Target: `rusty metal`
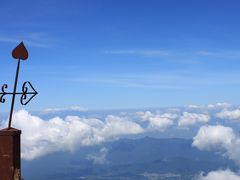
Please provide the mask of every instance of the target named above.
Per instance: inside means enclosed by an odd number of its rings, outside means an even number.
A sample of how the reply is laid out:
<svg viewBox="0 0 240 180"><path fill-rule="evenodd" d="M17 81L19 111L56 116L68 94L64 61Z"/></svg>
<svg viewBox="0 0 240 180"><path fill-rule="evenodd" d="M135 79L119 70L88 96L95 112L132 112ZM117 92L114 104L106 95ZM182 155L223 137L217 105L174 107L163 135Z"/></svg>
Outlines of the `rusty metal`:
<svg viewBox="0 0 240 180"><path fill-rule="evenodd" d="M15 100L16 95L21 95L21 98L20 103L23 105L27 105L33 98L35 96L39 93L37 92L29 81L24 82L22 88L22 92L15 92L17 91L18 75L19 77L20 64L21 60L27 60L28 56L28 52L23 42L21 42L12 52L13 59L14 58L18 60L18 62L16 72L13 92L6 92L5 89L7 89L8 85L6 84L3 85L1 89L2 91L0 94L0 103L4 103L5 101L4 95L12 95L12 100L9 118L8 129L12 128L11 127L13 112L14 108ZM32 95L28 98L27 100L27 95ZM31 89L30 93L29 90L29 89Z"/></svg>
<svg viewBox="0 0 240 180"><path fill-rule="evenodd" d="M12 52L13 59L14 58L18 60L27 60L28 56L28 52L23 42L21 42Z"/></svg>
<svg viewBox="0 0 240 180"><path fill-rule="evenodd" d="M5 95L12 95L12 100L8 124L8 128L0 130L0 180L21 180L21 163L20 152L21 148L20 141L21 130L15 129L11 127L12 118L13 114L15 99L16 95L21 95L20 104L25 105L32 100L32 98L38 94L37 92L29 81L24 82L22 86L22 92L17 92L17 86L20 67L21 60L27 60L28 56L28 52L22 41L12 52L12 57L18 60L16 72L13 92L5 92L9 85L5 84L1 87L0 98L0 103L5 103L6 99L5 100Z"/></svg>
<svg viewBox="0 0 240 180"><path fill-rule="evenodd" d="M0 180L21 180L21 171L20 154L20 150L21 146L20 139L21 130L10 128L11 129L5 128L7 129L0 130Z"/></svg>

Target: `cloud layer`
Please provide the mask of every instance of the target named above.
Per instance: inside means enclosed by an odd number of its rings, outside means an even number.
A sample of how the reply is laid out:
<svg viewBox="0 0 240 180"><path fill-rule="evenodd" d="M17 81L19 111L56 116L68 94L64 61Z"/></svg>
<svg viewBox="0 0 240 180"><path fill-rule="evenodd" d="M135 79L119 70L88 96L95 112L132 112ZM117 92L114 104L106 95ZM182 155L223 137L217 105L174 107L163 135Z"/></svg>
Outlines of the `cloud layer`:
<svg viewBox="0 0 240 180"><path fill-rule="evenodd" d="M73 151L77 148L81 146L86 146L98 144L102 142L120 137L126 135L140 134L140 133L144 132L143 128L139 125L126 119L114 116L107 116L106 120L102 121L98 119L88 119L82 118L75 116L68 116L64 119L57 117L48 120L44 120L36 116L31 115L31 114L24 110L20 110L14 114L14 118L13 127L15 127L22 130L22 158L27 160L31 160L42 156L51 153L58 151ZM6 123L4 126L6 127Z"/></svg>
<svg viewBox="0 0 240 180"><path fill-rule="evenodd" d="M89 146L99 144L103 142L117 139L122 137L140 135L138 134L151 133L160 134L168 130L170 131L164 134L170 133L174 134L176 129L180 133L184 133L186 128L189 131L192 126L197 127L197 128L204 124L199 130L193 141L193 145L201 150L211 150L220 148L227 153L228 157L239 163L240 163L240 154L237 152L240 152L240 138L234 132L232 128L219 125L208 125L213 123L213 117L217 117L219 118L216 123L226 122L237 118L236 113L238 108L234 108L225 103L220 103L204 106L196 106L196 105L183 108L168 108L156 110L151 110L132 112L133 111L115 113L115 115L110 115L106 114L97 118L86 117L72 116L67 116L64 118L56 117L49 119L44 119L38 116L32 115L23 109L14 113L13 127L15 127L22 130L22 158L24 159L31 160L45 155L51 153L59 151L73 151L83 146ZM80 111L82 115L85 109L78 107L72 107L70 108L55 108L48 111L43 111L43 113L49 113L63 111L70 115L72 111ZM7 121L4 121L1 127L3 128L7 126ZM233 112L234 116L229 115Z"/></svg>

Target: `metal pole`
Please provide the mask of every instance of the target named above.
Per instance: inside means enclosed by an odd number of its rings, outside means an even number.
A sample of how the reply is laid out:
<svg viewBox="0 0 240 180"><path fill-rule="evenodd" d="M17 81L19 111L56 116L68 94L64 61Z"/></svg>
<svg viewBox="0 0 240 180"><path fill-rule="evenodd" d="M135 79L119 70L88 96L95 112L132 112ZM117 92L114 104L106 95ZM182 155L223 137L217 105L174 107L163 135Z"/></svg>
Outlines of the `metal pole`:
<svg viewBox="0 0 240 180"><path fill-rule="evenodd" d="M12 99L11 108L9 118L8 130L9 129L11 128L12 117L14 108L15 98L17 86L19 72L20 66L20 59L19 57L18 62L16 73L14 87Z"/></svg>

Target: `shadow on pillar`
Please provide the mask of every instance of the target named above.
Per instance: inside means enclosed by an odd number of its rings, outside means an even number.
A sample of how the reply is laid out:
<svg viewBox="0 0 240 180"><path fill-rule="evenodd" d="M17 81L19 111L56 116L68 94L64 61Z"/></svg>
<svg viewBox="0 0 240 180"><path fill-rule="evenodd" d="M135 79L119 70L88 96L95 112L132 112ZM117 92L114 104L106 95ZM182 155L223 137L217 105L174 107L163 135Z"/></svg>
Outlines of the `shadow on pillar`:
<svg viewBox="0 0 240 180"><path fill-rule="evenodd" d="M12 128L8 129L4 129L0 130L0 180L21 180L21 166L20 151L21 145L20 140L21 130L20 130Z"/></svg>

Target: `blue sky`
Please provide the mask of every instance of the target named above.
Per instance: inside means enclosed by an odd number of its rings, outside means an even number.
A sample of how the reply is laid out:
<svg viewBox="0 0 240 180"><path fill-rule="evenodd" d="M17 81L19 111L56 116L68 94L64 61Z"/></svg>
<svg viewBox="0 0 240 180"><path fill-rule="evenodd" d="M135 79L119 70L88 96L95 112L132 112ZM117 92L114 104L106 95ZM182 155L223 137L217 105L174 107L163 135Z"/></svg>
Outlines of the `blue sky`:
<svg viewBox="0 0 240 180"><path fill-rule="evenodd" d="M0 61L1 73L0 80L1 84L8 83L12 87L16 65L16 61L11 58L11 51L20 41L24 41L30 55L27 62L22 62L19 87L25 80L30 80L35 87L39 91L39 95L28 105L27 109L38 110L50 107L64 107L77 105L93 109L137 108L171 106L181 106L191 104L205 104L219 102L227 102L239 105L238 99L240 90L239 70L240 62L240 26L238 22L240 15L240 2L236 0L231 1L215 0L210 1L170 0L96 0L89 1L83 0L59 1L55 0L47 1L23 1L12 2L2 1L0 8ZM1 109L8 109L9 105L1 105ZM16 108L22 108L19 104Z"/></svg>

